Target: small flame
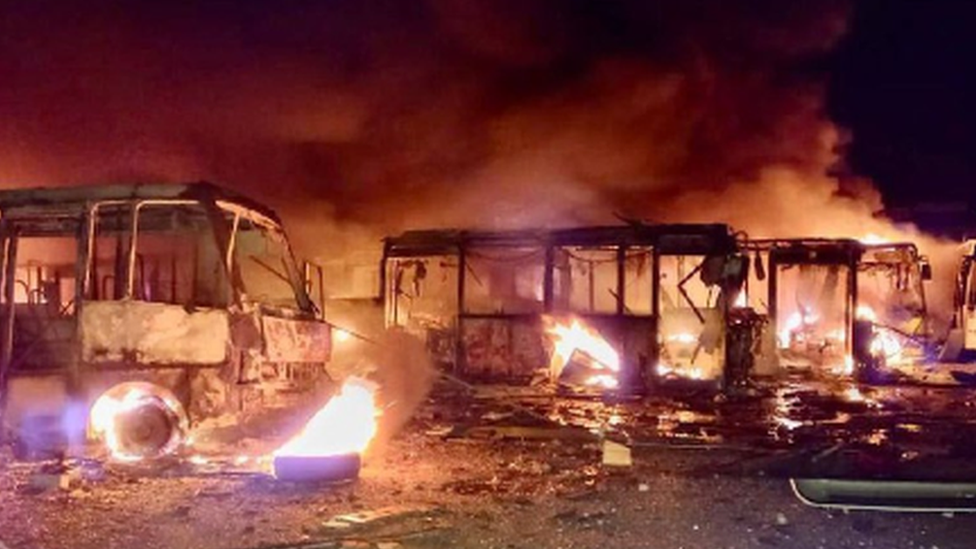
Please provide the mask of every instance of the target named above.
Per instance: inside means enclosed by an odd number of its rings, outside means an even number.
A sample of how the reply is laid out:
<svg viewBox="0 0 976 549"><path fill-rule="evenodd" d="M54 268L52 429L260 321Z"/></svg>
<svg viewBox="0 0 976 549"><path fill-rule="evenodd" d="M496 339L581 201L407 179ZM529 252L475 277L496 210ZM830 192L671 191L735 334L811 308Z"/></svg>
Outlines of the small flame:
<svg viewBox="0 0 976 549"><path fill-rule="evenodd" d="M900 362L902 359L902 347L901 343L893 332L887 329L881 328L876 331L871 343L869 350L873 355L885 357L887 363L891 364Z"/></svg>
<svg viewBox="0 0 976 549"><path fill-rule="evenodd" d="M698 337L691 333L685 332L680 333L672 334L665 337L666 341L674 343L689 344L694 344L698 342Z"/></svg>
<svg viewBox="0 0 976 549"><path fill-rule="evenodd" d="M352 335L349 331L339 328L333 328L333 337L336 342L341 343L345 342L351 339Z"/></svg>
<svg viewBox="0 0 976 549"><path fill-rule="evenodd" d="M806 326L810 326L819 321L819 315L812 311L803 308L801 311L795 311L786 318L783 328L778 333L779 346L784 349L790 347L795 333Z"/></svg>
<svg viewBox="0 0 976 549"><path fill-rule="evenodd" d="M878 318L876 313L870 306L864 305L858 305L855 313L857 319L861 320L865 320L873 322L876 322Z"/></svg>
<svg viewBox="0 0 976 549"><path fill-rule="evenodd" d="M840 372L840 374L848 376L853 375L854 369L854 360L852 355L846 353Z"/></svg>
<svg viewBox="0 0 976 549"><path fill-rule="evenodd" d="M578 318L573 318L571 322L567 324L553 321L546 331L552 338L554 346L553 355L550 364L550 375L553 380L559 379L563 370L570 360L574 352L580 351L593 359L591 364L594 369L602 371L595 374L585 381L586 385L599 386L610 389L615 388L619 385L616 375L621 369L619 356L616 350L593 329L584 325Z"/></svg>
<svg viewBox="0 0 976 549"><path fill-rule="evenodd" d="M891 364L900 363L903 359L903 348L901 342L896 334L893 330L877 324L878 320L878 316L872 308L866 305L859 305L856 310L856 315L858 319L868 321L874 324L873 330L874 334L869 347L869 352L876 357L884 357L887 364Z"/></svg>
<svg viewBox="0 0 976 549"><path fill-rule="evenodd" d="M277 456L294 456L305 457L360 453L365 451L376 434L378 411L375 402L376 385L368 380L352 377L347 380L337 394L307 422L300 433L273 453Z"/></svg>
<svg viewBox="0 0 976 549"><path fill-rule="evenodd" d="M889 242L889 240L877 234L873 233L868 233L863 237L858 240L864 244L870 245L885 244Z"/></svg>
<svg viewBox="0 0 976 549"><path fill-rule="evenodd" d="M845 389L843 393L844 399L850 402L865 402L865 397L858 387L852 386Z"/></svg>
<svg viewBox="0 0 976 549"><path fill-rule="evenodd" d="M663 362L657 364L656 371L659 376L664 377L671 375L688 379L697 380L701 380L705 377L704 372L701 368L693 367L680 368L676 369L669 365Z"/></svg>
<svg viewBox="0 0 976 549"><path fill-rule="evenodd" d="M745 290L740 290L733 303L733 308L744 308L748 307L748 300L747 295Z"/></svg>
<svg viewBox="0 0 976 549"><path fill-rule="evenodd" d="M613 389L618 387L618 381L615 376L608 374L596 374L586 379L585 384L589 386L599 386L606 389Z"/></svg>

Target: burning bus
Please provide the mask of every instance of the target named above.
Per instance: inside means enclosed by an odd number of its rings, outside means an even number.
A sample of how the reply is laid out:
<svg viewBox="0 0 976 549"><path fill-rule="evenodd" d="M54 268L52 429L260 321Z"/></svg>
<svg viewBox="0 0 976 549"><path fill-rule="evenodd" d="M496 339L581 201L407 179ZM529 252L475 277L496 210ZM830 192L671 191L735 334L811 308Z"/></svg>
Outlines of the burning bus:
<svg viewBox="0 0 976 549"><path fill-rule="evenodd" d="M751 356L751 338L741 335L753 325L733 320L732 305L746 277L750 262L738 252L736 237L726 225L649 225L636 223L628 226L590 227L553 230L485 231L440 230L407 232L385 240L381 271L386 324L420 335L438 364L466 379L513 382L529 380L541 372L558 382L602 388L647 388L679 379L721 384Z"/></svg>
<svg viewBox="0 0 976 549"><path fill-rule="evenodd" d="M4 423L24 447L55 447L81 440L84 434L101 436L117 458L136 459L168 452L178 443L188 423L219 414L240 412L286 402L284 396L313 386L324 377L330 350L330 327L321 320L276 214L262 205L214 185L201 183L180 185L132 185L0 191L0 248L3 252L0 288L0 390Z"/></svg>
<svg viewBox="0 0 976 549"><path fill-rule="evenodd" d="M912 243L869 243L851 239L791 239L750 240L743 245L754 257L756 268L749 281L747 293L760 296L764 285L766 300L763 306L771 328L765 332L760 360L769 366L840 375L854 375L863 380L876 379L881 370L923 360L932 335L928 323L924 282L931 279L931 270L926 259Z"/></svg>

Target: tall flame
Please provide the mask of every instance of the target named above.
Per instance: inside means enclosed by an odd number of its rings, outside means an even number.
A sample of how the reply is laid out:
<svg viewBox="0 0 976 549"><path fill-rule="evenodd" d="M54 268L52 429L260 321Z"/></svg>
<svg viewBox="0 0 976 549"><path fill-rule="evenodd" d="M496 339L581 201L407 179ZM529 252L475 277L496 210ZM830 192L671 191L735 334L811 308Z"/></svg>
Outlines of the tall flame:
<svg viewBox="0 0 976 549"><path fill-rule="evenodd" d="M616 350L593 329L584 325L577 317L567 324L553 321L547 329L547 333L552 337L554 348L553 355L550 365L550 377L557 380L574 353L578 351L586 354L592 359L591 366L598 371L584 383L612 389L618 386L618 380L616 375L620 370L620 359Z"/></svg>
<svg viewBox="0 0 976 549"><path fill-rule="evenodd" d="M310 419L298 434L273 453L277 456L298 456L302 457L325 456L365 452L376 433L378 412L375 401L376 384L365 379L352 377L345 382L337 395L333 398Z"/></svg>

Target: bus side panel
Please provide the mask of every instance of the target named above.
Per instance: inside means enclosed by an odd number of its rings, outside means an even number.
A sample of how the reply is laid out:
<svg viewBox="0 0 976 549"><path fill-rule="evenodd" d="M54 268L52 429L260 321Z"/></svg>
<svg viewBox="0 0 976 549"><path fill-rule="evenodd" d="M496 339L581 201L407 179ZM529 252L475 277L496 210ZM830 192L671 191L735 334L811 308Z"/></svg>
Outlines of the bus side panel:
<svg viewBox="0 0 976 549"><path fill-rule="evenodd" d="M197 310L191 312L179 305L134 301L102 301L86 303L81 310L80 330L83 362L91 364L106 363L137 363L141 365L219 365L227 361L230 332L227 312L220 310Z"/></svg>

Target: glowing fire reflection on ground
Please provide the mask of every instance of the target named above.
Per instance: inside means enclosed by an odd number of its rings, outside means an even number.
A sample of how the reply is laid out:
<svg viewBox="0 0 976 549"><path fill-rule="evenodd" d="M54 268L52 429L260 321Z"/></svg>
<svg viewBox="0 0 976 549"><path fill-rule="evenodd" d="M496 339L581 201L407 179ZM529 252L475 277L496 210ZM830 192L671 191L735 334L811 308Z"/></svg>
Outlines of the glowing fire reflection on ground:
<svg viewBox="0 0 976 549"><path fill-rule="evenodd" d="M377 429L377 417L381 414L375 403L376 384L368 380L352 377L345 382L338 393L309 420L298 434L274 452L274 456L298 456L303 457L326 456L357 453L363 453L375 436Z"/></svg>
<svg viewBox="0 0 976 549"><path fill-rule="evenodd" d="M619 384L617 376L621 368L619 353L596 330L588 326L578 318L573 318L566 322L562 322L549 317L546 332L551 338L554 347L550 365L550 379L558 380L566 366L573 359L575 352L587 356L586 365L596 371L585 380L583 384L610 389L616 388Z"/></svg>

